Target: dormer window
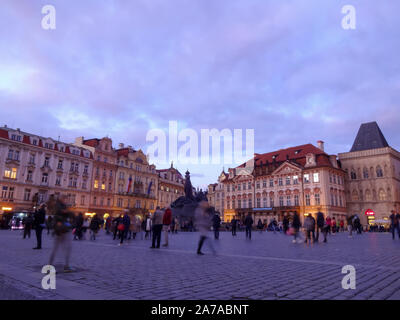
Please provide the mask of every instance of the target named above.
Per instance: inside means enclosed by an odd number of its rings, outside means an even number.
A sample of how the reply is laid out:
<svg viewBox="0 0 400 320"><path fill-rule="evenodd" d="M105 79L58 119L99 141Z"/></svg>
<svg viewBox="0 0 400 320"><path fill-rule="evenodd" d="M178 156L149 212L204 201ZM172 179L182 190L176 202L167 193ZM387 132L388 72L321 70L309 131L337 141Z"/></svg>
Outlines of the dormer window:
<svg viewBox="0 0 400 320"><path fill-rule="evenodd" d="M14 134L11 135L11 140L20 142L22 140L21 137L21 136Z"/></svg>
<svg viewBox="0 0 400 320"><path fill-rule="evenodd" d="M38 143L38 142L35 138L33 141L32 139L32 144L36 146Z"/></svg>

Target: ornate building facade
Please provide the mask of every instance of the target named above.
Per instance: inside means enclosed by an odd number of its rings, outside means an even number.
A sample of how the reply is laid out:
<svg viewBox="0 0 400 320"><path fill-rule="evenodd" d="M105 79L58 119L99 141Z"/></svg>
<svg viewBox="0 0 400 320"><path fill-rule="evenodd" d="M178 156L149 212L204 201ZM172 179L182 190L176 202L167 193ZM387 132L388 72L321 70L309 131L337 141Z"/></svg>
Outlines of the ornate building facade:
<svg viewBox="0 0 400 320"><path fill-rule="evenodd" d="M112 145L112 140L107 137L100 139L91 139L85 140L82 136L75 139L75 145L86 149L92 153L94 158L93 165L93 169L91 172L91 192L89 210L88 208L89 213L96 213L102 216L105 215L112 215L115 210L117 210L116 205L114 202L115 184L115 180L117 168L117 154Z"/></svg>
<svg viewBox="0 0 400 320"><path fill-rule="evenodd" d="M325 215L341 219L346 218L346 207L344 179L346 174L341 168L336 156L331 156L325 153L323 141L319 141L319 147L308 144L280 150L264 154L256 154L252 160L236 168L229 170L229 177L224 181L226 198L225 215L226 221L235 216L242 219L250 212L254 221L260 220L267 222L273 218L280 222L284 215L296 211L300 214L302 220L306 214L315 214L321 210Z"/></svg>
<svg viewBox="0 0 400 320"><path fill-rule="evenodd" d="M349 214L358 214L362 220L363 224L373 223L376 221L381 221L389 218L391 209L400 210L400 153L391 147L390 147L376 122L362 124L359 130L350 152L340 153L339 158L346 173L346 188L347 208Z"/></svg>
<svg viewBox="0 0 400 320"><path fill-rule="evenodd" d="M171 162L171 168L165 169L157 170L159 184L158 185L158 194L157 196L158 202L157 206L161 208L166 208L170 206L170 204L180 197L184 195L184 179L181 173L175 168Z"/></svg>
<svg viewBox="0 0 400 320"><path fill-rule="evenodd" d="M224 216L225 202L225 189L224 184L223 182L228 178L228 174L223 171L225 170L223 170L220 175L218 179L218 183L208 185L208 190L207 197L210 204L210 205L214 207L216 211L220 213L221 217L221 220L225 220Z"/></svg>
<svg viewBox="0 0 400 320"><path fill-rule="evenodd" d="M93 154L86 149L62 142L28 133L6 127L1 127L0 132L0 183L1 187L0 212L25 210L31 212L36 205L49 200L51 196L57 197L62 194L67 196L68 204L74 212L87 212L90 203L91 177L93 162Z"/></svg>
<svg viewBox="0 0 400 320"><path fill-rule="evenodd" d="M123 209L129 209L131 213L135 214L142 215L155 211L157 201L156 194L158 187L158 176L154 165L150 165L146 156L141 150L136 151L131 146L125 147L120 143L121 148L116 151L118 156L118 165L115 184L116 188L115 201L117 209L117 214L122 212Z"/></svg>

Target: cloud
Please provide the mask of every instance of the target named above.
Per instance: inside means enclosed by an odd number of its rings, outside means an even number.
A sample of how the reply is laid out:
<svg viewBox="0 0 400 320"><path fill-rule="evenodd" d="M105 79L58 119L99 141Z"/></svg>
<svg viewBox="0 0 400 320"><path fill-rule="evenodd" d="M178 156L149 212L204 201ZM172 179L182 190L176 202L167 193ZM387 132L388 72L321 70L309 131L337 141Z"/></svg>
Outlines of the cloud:
<svg viewBox="0 0 400 320"><path fill-rule="evenodd" d="M180 125L197 130L204 128L255 129L255 151L259 153L323 139L330 154L349 150L361 122L377 120L391 145L400 150L399 122L400 78L399 3L393 1L378 3L372 0L353 0L357 13L357 29L349 31L341 29L341 3L336 1L248 0L192 1L178 0L171 2L159 0L115 1L102 2L91 0L73 6L62 0L52 1L57 11L57 28L54 32L41 29L41 8L47 1L3 0L0 16L0 116L6 124L28 131L72 141L76 136L97 137L109 135L114 141L132 145L136 148L145 148L146 131L152 128L167 128L169 120L178 120ZM204 172L204 177L194 177L193 182L203 185L215 181L223 166L189 167L193 172Z"/></svg>

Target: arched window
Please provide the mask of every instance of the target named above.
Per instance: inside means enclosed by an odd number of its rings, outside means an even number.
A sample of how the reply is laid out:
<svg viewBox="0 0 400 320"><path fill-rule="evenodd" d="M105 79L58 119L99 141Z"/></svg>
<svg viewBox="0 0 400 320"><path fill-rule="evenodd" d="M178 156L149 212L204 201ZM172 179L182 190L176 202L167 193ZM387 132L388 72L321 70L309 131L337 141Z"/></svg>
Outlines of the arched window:
<svg viewBox="0 0 400 320"><path fill-rule="evenodd" d="M353 190L352 195L352 200L354 201L358 201L359 199L358 192L355 190Z"/></svg>
<svg viewBox="0 0 400 320"><path fill-rule="evenodd" d="M378 165L376 168L376 176L379 177L383 177L383 172L382 168Z"/></svg>
<svg viewBox="0 0 400 320"><path fill-rule="evenodd" d="M365 197L366 201L372 201L372 195L370 190L368 188L365 193Z"/></svg>
<svg viewBox="0 0 400 320"><path fill-rule="evenodd" d="M354 169L352 169L351 172L351 178L352 180L356 180L357 179L357 175Z"/></svg>
<svg viewBox="0 0 400 320"><path fill-rule="evenodd" d="M364 179L368 179L369 177L369 173L367 168L364 168L363 171L363 175Z"/></svg>
<svg viewBox="0 0 400 320"><path fill-rule="evenodd" d="M384 190L382 189L379 190L379 193L378 197L379 195L379 200L381 201L385 201L386 199L386 194Z"/></svg>

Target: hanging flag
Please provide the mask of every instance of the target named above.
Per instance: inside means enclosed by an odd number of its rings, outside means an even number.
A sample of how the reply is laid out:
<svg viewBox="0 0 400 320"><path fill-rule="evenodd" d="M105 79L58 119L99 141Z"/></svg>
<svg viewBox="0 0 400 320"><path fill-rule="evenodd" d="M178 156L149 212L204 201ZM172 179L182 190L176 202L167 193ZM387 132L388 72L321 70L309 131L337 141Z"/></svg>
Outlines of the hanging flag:
<svg viewBox="0 0 400 320"><path fill-rule="evenodd" d="M151 195L150 194L152 183L152 181L150 181L148 188L147 195Z"/></svg>
<svg viewBox="0 0 400 320"><path fill-rule="evenodd" d="M132 183L132 175L130 175L129 178L128 182L128 186L127 193L129 193L131 189Z"/></svg>

